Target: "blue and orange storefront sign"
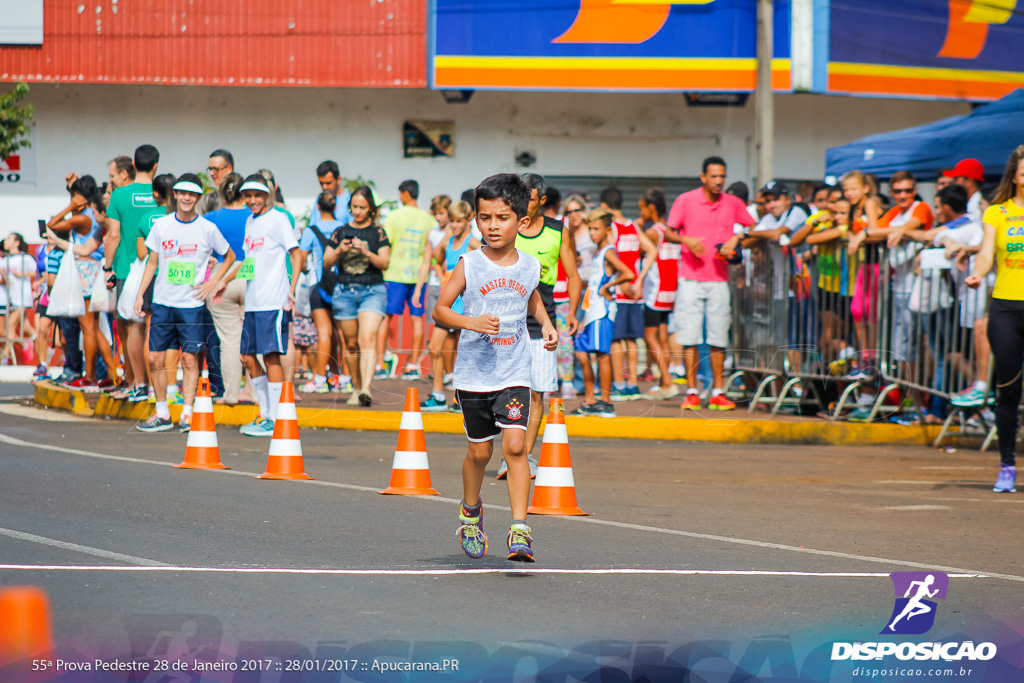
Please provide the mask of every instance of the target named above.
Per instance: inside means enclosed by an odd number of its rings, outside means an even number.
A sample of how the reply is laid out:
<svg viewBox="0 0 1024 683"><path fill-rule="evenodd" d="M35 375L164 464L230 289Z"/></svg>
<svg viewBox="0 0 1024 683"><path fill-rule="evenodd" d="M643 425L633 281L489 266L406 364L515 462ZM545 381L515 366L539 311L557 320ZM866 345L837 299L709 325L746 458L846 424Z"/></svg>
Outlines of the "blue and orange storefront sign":
<svg viewBox="0 0 1024 683"><path fill-rule="evenodd" d="M653 91L752 91L756 86L756 2L752 0L577 0L565 3L533 0L434 0L429 17L431 49L429 75L433 88ZM1024 14L1015 11L1018 0L859 0L845 4L819 0L794 4L787 0L774 0L773 88L777 91L799 90L850 95L993 100L1024 84ZM802 58L813 77L805 84L795 83L792 77ZM810 50L790 50L803 42L810 42Z"/></svg>

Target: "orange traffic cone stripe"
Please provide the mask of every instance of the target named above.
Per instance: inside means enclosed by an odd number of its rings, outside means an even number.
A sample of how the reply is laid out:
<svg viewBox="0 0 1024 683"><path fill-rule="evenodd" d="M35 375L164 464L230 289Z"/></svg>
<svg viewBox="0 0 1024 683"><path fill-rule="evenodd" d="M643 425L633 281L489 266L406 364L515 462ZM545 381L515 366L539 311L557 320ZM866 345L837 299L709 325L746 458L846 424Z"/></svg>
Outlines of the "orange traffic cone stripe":
<svg viewBox="0 0 1024 683"><path fill-rule="evenodd" d="M187 442L185 461L174 467L190 469L231 469L220 462L219 447L216 433L212 399L208 379L201 377L194 403L194 410Z"/></svg>
<svg viewBox="0 0 1024 683"><path fill-rule="evenodd" d="M274 426L274 432L269 448L267 471L258 477L262 479L293 480L307 480L314 479L305 473L302 457L302 451L297 420L297 413L294 401L294 390L292 382L287 381L283 383L281 397Z"/></svg>
<svg viewBox="0 0 1024 683"><path fill-rule="evenodd" d="M55 649L53 641L49 599L46 593L40 588L33 586L11 586L0 590L0 667L51 652Z"/></svg>
<svg viewBox="0 0 1024 683"><path fill-rule="evenodd" d="M432 487L422 419L419 407L417 388L408 388L393 463L391 480L388 488L378 492L382 494L409 495L441 495Z"/></svg>
<svg viewBox="0 0 1024 683"><path fill-rule="evenodd" d="M527 509L529 514L558 515L588 515L578 507L575 490L575 485L568 443L568 435L564 420L563 404L561 398L552 398L545 431L531 506Z"/></svg>

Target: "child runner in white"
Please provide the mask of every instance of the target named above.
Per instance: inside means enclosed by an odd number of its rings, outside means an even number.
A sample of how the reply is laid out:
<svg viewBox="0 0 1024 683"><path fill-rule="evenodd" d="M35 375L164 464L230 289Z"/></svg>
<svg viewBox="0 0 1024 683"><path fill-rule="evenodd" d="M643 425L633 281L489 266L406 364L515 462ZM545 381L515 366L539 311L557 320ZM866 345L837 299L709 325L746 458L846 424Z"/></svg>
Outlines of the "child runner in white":
<svg viewBox="0 0 1024 683"><path fill-rule="evenodd" d="M253 215L246 222L243 260L216 291L214 302L218 303L226 282L237 276L247 281L245 299L245 312L240 350L246 368L251 378L261 413L254 422L239 429L246 436L271 437L284 379L281 356L288 351L289 330L298 279L301 274L303 257L293 230L283 212L272 210L268 203L270 188L262 175L254 174L247 177L241 188L242 198ZM266 375L256 358L261 353L266 370ZM291 278L287 271L287 261L291 258Z"/></svg>
<svg viewBox="0 0 1024 683"><path fill-rule="evenodd" d="M494 436L503 434L503 455L508 467L508 487L513 519L507 536L508 560L533 562L531 529L526 524L530 484L530 472L526 447L526 433L531 407L530 389L532 353L526 322L528 311L541 325L545 349L554 351L558 337L537 290L541 267L537 260L516 248L516 234L530 224L528 213L531 191L522 178L514 174L499 174L486 179L475 191L478 224L486 243L481 249L467 252L456 265L435 306L434 319L439 326L463 330L453 377L470 446L463 467L464 499L460 505L459 539L466 555L480 559L487 552L487 537L483 530L480 494L486 467L492 455ZM465 315L456 313L451 308L459 296L463 297Z"/></svg>
<svg viewBox="0 0 1024 683"><path fill-rule="evenodd" d="M135 305L136 314L142 316L145 291L156 275L153 295L152 316L149 335L149 360L154 389L158 398L154 414L136 428L144 432L166 431L172 428L166 393L167 372L165 360L167 350L180 350L184 376L183 385L184 403L179 425L181 433L189 431L199 374L198 355L207 347L203 332L205 299L220 283L235 261L235 256L224 237L213 223L197 214L196 206L203 193L201 181L195 174L185 173L173 186L177 207L176 212L156 219L145 241L149 256ZM209 259L213 252L225 257L207 281L206 276Z"/></svg>

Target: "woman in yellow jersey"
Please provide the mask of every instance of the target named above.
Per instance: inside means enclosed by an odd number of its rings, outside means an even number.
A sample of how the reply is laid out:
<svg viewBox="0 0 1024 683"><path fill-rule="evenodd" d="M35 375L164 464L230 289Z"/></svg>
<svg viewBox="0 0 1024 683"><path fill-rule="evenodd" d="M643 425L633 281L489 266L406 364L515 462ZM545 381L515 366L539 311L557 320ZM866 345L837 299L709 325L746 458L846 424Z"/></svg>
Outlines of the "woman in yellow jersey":
<svg viewBox="0 0 1024 683"><path fill-rule="evenodd" d="M978 288L994 264L996 268L996 281L989 310L988 335L995 361L996 401L996 422L1001 460L1001 467L994 492L1015 492L1015 446L1018 423L1017 414L1022 392L1022 364L1024 360L1024 144L1012 153L991 205L983 214L984 241L976 258L972 274L964 281L969 287Z"/></svg>

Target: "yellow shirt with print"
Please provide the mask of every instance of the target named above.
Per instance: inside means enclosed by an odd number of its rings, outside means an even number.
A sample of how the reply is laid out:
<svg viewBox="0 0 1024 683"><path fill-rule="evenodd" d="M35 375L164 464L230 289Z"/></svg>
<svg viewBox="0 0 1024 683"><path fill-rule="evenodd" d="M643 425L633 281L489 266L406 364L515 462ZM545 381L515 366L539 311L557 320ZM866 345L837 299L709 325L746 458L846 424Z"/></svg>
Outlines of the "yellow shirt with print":
<svg viewBox="0 0 1024 683"><path fill-rule="evenodd" d="M984 212L983 222L993 227L996 233L995 251L996 283L992 293L994 299L1024 301L1024 209L1011 199L1003 203L991 206Z"/></svg>

